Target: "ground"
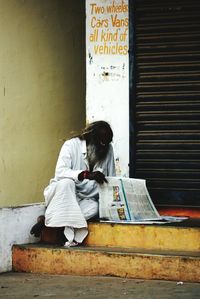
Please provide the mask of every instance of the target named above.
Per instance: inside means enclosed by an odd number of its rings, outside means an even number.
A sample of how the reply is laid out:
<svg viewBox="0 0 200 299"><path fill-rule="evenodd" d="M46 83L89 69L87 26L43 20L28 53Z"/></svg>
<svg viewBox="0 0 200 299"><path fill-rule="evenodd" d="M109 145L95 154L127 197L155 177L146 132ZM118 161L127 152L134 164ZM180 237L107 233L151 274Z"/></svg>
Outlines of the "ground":
<svg viewBox="0 0 200 299"><path fill-rule="evenodd" d="M138 280L110 277L97 277L49 275L18 273L4 273L0 275L0 298L14 298L27 299L32 298L81 299L160 299L200 299L200 284L196 283L185 283L173 281L156 281Z"/></svg>

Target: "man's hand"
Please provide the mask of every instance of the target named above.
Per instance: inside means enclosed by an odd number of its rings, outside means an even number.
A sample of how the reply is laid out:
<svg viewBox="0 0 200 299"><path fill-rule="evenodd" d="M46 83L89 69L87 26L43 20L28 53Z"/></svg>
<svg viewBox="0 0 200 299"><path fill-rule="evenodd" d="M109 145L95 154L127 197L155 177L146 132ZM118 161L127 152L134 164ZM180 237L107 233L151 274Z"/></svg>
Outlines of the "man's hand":
<svg viewBox="0 0 200 299"><path fill-rule="evenodd" d="M98 171L91 172L87 171L84 171L79 174L78 179L81 181L85 179L94 180L98 183L101 184L103 184L105 181L107 184L107 181L104 174L102 172Z"/></svg>
<svg viewBox="0 0 200 299"><path fill-rule="evenodd" d="M90 180L95 180L97 183L102 184L105 182L107 183L107 181L104 174L102 172L98 171L96 171L89 173L89 174L87 178Z"/></svg>

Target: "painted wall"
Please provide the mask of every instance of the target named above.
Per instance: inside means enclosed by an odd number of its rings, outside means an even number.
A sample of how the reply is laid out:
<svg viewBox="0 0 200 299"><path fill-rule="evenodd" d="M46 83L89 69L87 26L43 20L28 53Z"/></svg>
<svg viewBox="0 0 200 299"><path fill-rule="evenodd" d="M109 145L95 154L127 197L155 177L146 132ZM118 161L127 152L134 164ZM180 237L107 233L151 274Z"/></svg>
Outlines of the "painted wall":
<svg viewBox="0 0 200 299"><path fill-rule="evenodd" d="M65 137L69 137L72 130L78 130L85 125L85 5L83 0L70 1L66 0L0 0L0 35L1 39L0 50L0 183L0 207L43 201L43 189L53 175L58 153Z"/></svg>
<svg viewBox="0 0 200 299"><path fill-rule="evenodd" d="M38 242L39 239L30 234L30 230L35 223L38 216L44 214L44 204L36 204L32 205L27 205L22 207L8 208L0 208L0 273L10 271L12 270L12 248L13 244L22 244L33 243Z"/></svg>
<svg viewBox="0 0 200 299"><path fill-rule="evenodd" d="M129 42L128 31L128 0L86 0L86 56L87 74L86 79L87 83L86 100L86 115L87 121L91 121L103 119L110 123L114 132L114 138L113 142L115 154L117 161L117 175L129 176L129 86L129 70L128 47Z"/></svg>

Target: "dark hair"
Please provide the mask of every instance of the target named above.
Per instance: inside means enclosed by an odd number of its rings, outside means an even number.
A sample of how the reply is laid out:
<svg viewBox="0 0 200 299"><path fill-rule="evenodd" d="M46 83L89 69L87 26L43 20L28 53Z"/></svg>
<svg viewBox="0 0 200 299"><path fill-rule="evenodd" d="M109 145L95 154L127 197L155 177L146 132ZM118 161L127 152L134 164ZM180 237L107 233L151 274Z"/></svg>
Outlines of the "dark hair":
<svg viewBox="0 0 200 299"><path fill-rule="evenodd" d="M113 137L113 132L110 125L105 121L96 121L89 124L84 128L82 132L78 137L83 140L83 139L87 140L91 139L95 139L99 137L102 130L106 130L108 133L111 141Z"/></svg>

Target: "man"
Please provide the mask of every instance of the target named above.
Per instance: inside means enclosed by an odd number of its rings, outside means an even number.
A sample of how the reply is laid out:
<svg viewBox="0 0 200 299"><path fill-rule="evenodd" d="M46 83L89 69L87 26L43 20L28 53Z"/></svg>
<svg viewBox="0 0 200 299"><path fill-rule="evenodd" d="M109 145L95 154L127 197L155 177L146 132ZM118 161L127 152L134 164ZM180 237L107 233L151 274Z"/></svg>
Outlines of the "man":
<svg viewBox="0 0 200 299"><path fill-rule="evenodd" d="M78 245L84 240L88 233L87 226L87 220L98 215L98 199L99 197L97 184L107 183L106 176L115 176L115 171L113 149L111 144L113 136L112 130L109 124L104 121L97 121L90 124L83 130L82 134L65 142L61 149L58 159L55 171L55 177L51 180L49 185L44 189L44 194L46 206L45 219L45 225L48 227L64 227L64 234L67 240L63 246L69 247ZM44 222L44 218L41 218L41 221L38 221L37 228L42 229ZM35 234L36 228L35 225L30 232Z"/></svg>

